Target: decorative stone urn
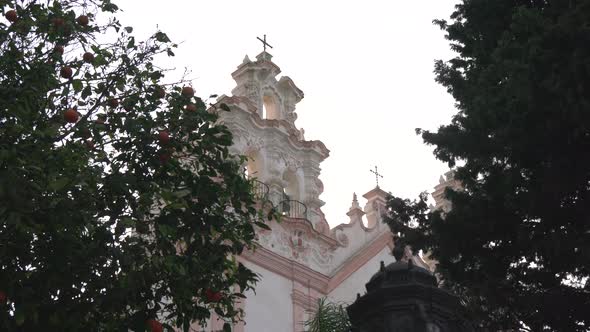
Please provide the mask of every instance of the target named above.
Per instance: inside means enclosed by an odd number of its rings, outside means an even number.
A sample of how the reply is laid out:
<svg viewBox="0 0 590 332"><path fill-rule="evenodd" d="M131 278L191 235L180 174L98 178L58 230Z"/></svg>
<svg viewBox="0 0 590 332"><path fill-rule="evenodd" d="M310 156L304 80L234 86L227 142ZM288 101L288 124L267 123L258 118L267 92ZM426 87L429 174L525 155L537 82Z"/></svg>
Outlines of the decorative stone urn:
<svg viewBox="0 0 590 332"><path fill-rule="evenodd" d="M446 291L437 287L436 277L429 271L413 264L412 258L402 261L404 253L395 254L397 261L385 267L382 261L380 271L376 273L366 285L367 292L364 296L357 295L356 301L347 308L353 327L352 332L465 332L474 330L461 316L462 308L457 297Z"/></svg>

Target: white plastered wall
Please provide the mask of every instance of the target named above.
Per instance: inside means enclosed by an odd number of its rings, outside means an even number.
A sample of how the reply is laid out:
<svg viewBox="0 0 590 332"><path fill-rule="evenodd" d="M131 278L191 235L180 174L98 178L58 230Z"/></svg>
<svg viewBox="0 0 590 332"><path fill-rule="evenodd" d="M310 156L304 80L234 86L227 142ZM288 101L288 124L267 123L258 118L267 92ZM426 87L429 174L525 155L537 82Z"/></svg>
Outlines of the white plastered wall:
<svg viewBox="0 0 590 332"><path fill-rule="evenodd" d="M256 294L251 290L245 293L247 298L244 305L245 315L245 332L269 332L292 331L293 327L293 311L291 295L292 291L292 282L281 276L267 270L257 265L252 264L248 262L243 262L245 266L254 272L261 275L261 280L255 285Z"/></svg>
<svg viewBox="0 0 590 332"><path fill-rule="evenodd" d="M387 245L380 252L352 274L337 287L328 294L329 301L340 302L347 304L354 302L357 293L365 294L366 290L365 285L375 273L379 272L380 265L380 261L384 261L385 265L395 262L395 259L391 253L391 251Z"/></svg>

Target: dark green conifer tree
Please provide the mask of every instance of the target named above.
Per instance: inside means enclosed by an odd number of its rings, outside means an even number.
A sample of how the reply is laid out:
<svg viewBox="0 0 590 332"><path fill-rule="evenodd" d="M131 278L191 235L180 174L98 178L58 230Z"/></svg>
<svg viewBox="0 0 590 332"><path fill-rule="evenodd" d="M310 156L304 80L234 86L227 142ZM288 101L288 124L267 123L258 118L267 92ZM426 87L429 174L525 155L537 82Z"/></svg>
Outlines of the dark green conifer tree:
<svg viewBox="0 0 590 332"><path fill-rule="evenodd" d="M435 157L456 169L456 178L461 182L463 191L446 190L453 209L446 213L428 211L425 195L414 201L394 197L390 198L388 222L392 229L417 250L428 252L438 263L438 271L445 286L462 296L475 319L483 326L493 330L508 329L535 331L588 331L590 325L590 0L463 0L456 8L449 21L435 21L446 33L456 57L446 62L437 61L435 65L436 78L455 98L458 111L451 122L434 132L419 130L426 144L434 146Z"/></svg>

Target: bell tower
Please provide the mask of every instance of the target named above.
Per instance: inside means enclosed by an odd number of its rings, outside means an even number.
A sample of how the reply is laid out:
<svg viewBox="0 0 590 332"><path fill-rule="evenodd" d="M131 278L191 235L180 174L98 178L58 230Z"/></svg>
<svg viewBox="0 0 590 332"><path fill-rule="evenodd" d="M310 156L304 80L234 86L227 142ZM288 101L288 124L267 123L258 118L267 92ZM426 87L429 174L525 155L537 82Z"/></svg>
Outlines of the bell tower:
<svg viewBox="0 0 590 332"><path fill-rule="evenodd" d="M272 55L266 51L266 39L259 39L265 44L265 49L252 61L247 55L231 75L237 84L232 90L232 97L222 96L219 101L230 105L231 112L219 112L220 119L232 132L235 137L231 152L247 156L249 161L245 166L247 175L254 178L261 187L260 192L267 192L266 196L285 216L309 220L316 227L329 233L329 227L320 208L325 204L319 197L323 190L323 184L319 179L321 162L329 156L329 151L321 141L305 139L303 129L298 129L295 123L297 116L295 111L297 103L303 99L304 94L288 76L277 77L282 71L272 60Z"/></svg>
<svg viewBox="0 0 590 332"><path fill-rule="evenodd" d="M246 56L242 63L232 75L237 84L231 93L235 96L246 96L256 106L257 112L261 119L280 120L285 120L294 125L297 116L295 112L295 106L304 96L303 92L298 88L288 76L282 76L278 81L275 77L281 72L279 67L271 61L272 56L265 51L256 56L257 61L252 61Z"/></svg>

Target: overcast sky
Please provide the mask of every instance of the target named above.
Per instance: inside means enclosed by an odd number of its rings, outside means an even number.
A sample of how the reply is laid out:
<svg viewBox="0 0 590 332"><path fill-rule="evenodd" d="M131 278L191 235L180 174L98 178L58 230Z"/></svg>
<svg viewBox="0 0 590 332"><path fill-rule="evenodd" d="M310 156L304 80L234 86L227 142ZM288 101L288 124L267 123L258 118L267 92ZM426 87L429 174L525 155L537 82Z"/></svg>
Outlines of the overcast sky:
<svg viewBox="0 0 590 332"><path fill-rule="evenodd" d="M205 97L211 94L230 94L235 84L230 75L247 55L252 59L263 50L256 37L265 34L272 47L273 62L303 90L305 97L297 106L298 119L296 125L305 129L306 140L322 140L331 152L329 158L323 162L321 176L326 191L319 197L326 202L323 210L331 227L348 221L347 213L354 191L359 195L361 206L366 202L360 196L375 187L375 176L368 171L377 165L384 177L379 183L381 188L397 196L415 198L422 190L431 192L440 175L447 170L446 165L434 159L431 147L425 146L415 132L415 128L435 129L442 124L448 123L455 112L454 101L444 88L434 82L433 63L435 59L448 59L453 55L442 32L431 23L433 19L448 18L458 0L433 0L411 1L383 0L348 1L302 0L292 1L270 0L210 0L206 1L174 0L159 1L113 0L125 11L118 17L123 24L134 26L136 35L143 36L160 28L174 41L181 44L170 64L180 70L189 67L198 96Z"/></svg>

